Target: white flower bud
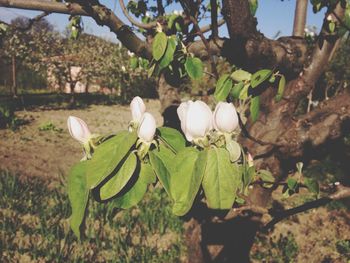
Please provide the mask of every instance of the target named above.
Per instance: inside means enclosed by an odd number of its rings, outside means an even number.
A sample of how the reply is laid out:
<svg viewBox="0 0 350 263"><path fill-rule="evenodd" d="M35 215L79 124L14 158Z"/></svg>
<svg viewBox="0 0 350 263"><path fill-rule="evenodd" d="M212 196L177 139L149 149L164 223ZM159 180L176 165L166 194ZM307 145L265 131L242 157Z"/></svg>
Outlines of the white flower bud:
<svg viewBox="0 0 350 263"><path fill-rule="evenodd" d="M254 162L253 158L249 152L247 154L247 158L248 166L250 167L254 166Z"/></svg>
<svg viewBox="0 0 350 263"><path fill-rule="evenodd" d="M238 120L238 116L235 108L233 104L224 102L219 102L216 107L213 116L213 122L214 128L218 131L225 133L232 133L238 126L239 121Z"/></svg>
<svg viewBox="0 0 350 263"><path fill-rule="evenodd" d="M135 54L132 52L128 50L127 53L129 57L134 57Z"/></svg>
<svg viewBox="0 0 350 263"><path fill-rule="evenodd" d="M144 141L151 143L153 139L156 131L156 123L155 119L151 113L145 112L140 123L140 125L138 129L138 137Z"/></svg>
<svg viewBox="0 0 350 263"><path fill-rule="evenodd" d="M333 19L331 14L329 14L326 19L328 20L326 21L332 21Z"/></svg>
<svg viewBox="0 0 350 263"><path fill-rule="evenodd" d="M137 96L135 97L134 97L130 104L130 107L132 116L132 120L139 123L141 121L142 117L146 110L146 107L142 99L138 96Z"/></svg>
<svg viewBox="0 0 350 263"><path fill-rule="evenodd" d="M123 65L121 68L123 72L126 72L126 67Z"/></svg>
<svg viewBox="0 0 350 263"><path fill-rule="evenodd" d="M197 101L193 102L189 101L187 102L181 103L177 111L179 118L181 122L181 128L185 135L188 141L192 141L196 139L203 138L212 128L212 112L207 104L201 101Z"/></svg>
<svg viewBox="0 0 350 263"><path fill-rule="evenodd" d="M87 142L91 136L91 134L86 123L81 119L73 116L69 116L67 122L69 132L72 137L78 141L83 144Z"/></svg>

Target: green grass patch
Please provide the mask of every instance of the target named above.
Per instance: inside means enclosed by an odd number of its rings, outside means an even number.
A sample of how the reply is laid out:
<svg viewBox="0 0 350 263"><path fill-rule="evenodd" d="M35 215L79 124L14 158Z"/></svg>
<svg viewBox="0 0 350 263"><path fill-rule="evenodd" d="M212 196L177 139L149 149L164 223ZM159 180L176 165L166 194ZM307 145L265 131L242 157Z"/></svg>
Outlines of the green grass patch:
<svg viewBox="0 0 350 263"><path fill-rule="evenodd" d="M45 262L177 262L185 255L185 249L183 241L183 225L181 220L172 215L169 200L164 192L157 188L145 197L140 205L128 210L121 210L114 207L113 202L106 204L101 204L91 201L86 221L85 238L79 243L70 229L68 220L71 210L65 187L61 184L49 187L46 182L35 178L20 180L19 177L6 172L0 172L0 258L6 262L22 262L30 260L37 260Z"/></svg>

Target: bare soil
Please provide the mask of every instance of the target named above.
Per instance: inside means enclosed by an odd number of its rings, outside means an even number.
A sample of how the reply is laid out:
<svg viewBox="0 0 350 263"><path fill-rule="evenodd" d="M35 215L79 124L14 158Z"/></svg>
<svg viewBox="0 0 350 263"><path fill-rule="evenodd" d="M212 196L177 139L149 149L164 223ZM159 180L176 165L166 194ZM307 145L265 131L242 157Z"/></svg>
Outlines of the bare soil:
<svg viewBox="0 0 350 263"><path fill-rule="evenodd" d="M8 130L0 130L0 170L7 170L25 176L37 176L51 180L56 179L62 175L66 175L70 167L81 159L83 155L81 145L70 136L67 127L67 118L71 115L76 116L84 120L88 125L91 132L97 134L110 134L127 128L131 118L131 114L128 106L115 105L109 106L96 106L94 105L87 108L75 110L50 110L20 111L16 112L16 116L21 119L28 121L29 123L19 127L16 131ZM160 111L160 103L156 100L148 100L146 103L147 110L155 116L158 126L161 126L163 121ZM40 131L40 127L44 127L51 122L57 130L52 130Z"/></svg>

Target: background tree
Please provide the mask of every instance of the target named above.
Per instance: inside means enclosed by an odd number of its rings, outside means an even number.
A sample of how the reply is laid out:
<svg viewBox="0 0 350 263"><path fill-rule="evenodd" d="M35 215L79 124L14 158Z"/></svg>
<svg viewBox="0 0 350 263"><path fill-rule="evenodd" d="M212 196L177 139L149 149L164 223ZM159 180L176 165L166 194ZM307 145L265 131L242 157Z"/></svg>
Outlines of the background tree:
<svg viewBox="0 0 350 263"><path fill-rule="evenodd" d="M215 99L222 100L230 99L228 94L235 91L236 83L246 88L239 99L247 101L246 107L241 110L242 130L241 144L255 157L257 167L271 171L277 180L273 185L284 184L289 172L300 159L306 164L313 158L321 158L320 155L329 145L349 132L350 103L348 86L344 86L325 101L320 102L312 111L302 111L296 114L302 100L309 94L319 88L317 84L338 44L340 39L349 28L349 2L344 0L311 0L315 12L325 8L325 16L322 27L311 49L302 33L305 27L307 0L297 0L293 36L269 39L256 29L257 21L254 16L257 6L257 0L224 0L218 5L216 1L191 1L187 0L147 2L143 1L131 1L126 8L124 1L120 0L120 8L133 27L129 27L116 14L96 0L80 1L51 2L35 0L26 1L18 0L0 0L0 6L29 9L93 17L97 24L109 27L127 49L139 56L150 60L150 73L159 76L158 91L165 117L174 116L171 111L180 99L176 90L183 77L188 76L194 79L202 78L203 66L200 59L208 61L208 73L217 80ZM245 205L231 211L222 221L222 227L240 230L238 237L246 236L245 241L249 243L266 215L275 217L265 228L271 227L285 216L322 204L330 200L349 197L349 189L343 186L333 186L332 193L325 199L294 210L278 212L267 209L272 190L257 186L251 192ZM200 227L196 222L202 223L202 230L215 220L215 214L199 205L188 215L193 217L188 232L194 259L204 260L200 243ZM218 56L225 58L232 66L225 77L218 71L216 63ZM180 3L183 9L183 14L165 14L165 8L176 2ZM218 27L224 23L227 27L229 38L219 38ZM200 28L199 23L206 14L210 16L211 24ZM248 211L252 220L243 222L235 217ZM228 247L222 251L218 260L227 259L232 251ZM233 237L224 236L222 243L228 246L233 243ZM236 260L243 261L246 255L242 249L240 254L235 254ZM219 6L222 6L223 21L218 19ZM134 32L135 27L142 33L144 38ZM208 39L203 33L211 31L211 35ZM294 189L290 182L288 192ZM258 74L246 75L255 70ZM273 82L278 84L278 89L274 88ZM148 17L148 12L152 13L152 18ZM245 226L236 228L239 223ZM244 116L249 118L246 123Z"/></svg>

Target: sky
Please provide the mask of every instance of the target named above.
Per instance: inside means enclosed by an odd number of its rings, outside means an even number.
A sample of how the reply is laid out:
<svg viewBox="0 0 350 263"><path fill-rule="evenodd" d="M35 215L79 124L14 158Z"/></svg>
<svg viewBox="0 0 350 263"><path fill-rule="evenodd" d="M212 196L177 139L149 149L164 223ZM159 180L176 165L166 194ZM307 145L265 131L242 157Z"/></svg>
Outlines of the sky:
<svg viewBox="0 0 350 263"><path fill-rule="evenodd" d="M280 30L280 36L286 36L291 35L293 26L293 18L295 6L295 0L260 0L258 9L256 15L258 22L258 29L268 37L273 38ZM85 32L99 36L112 41L116 41L116 37L113 32L112 34L106 26L102 27L97 25L93 19L84 16L83 20ZM10 22L14 18L19 16L33 17L41 13L40 12L0 7L0 19L6 22ZM59 31L63 31L68 23L68 15L56 14L50 14L47 18ZM324 12L320 11L317 15L312 12L312 8L309 2L307 21L307 26L315 26L319 29L322 23ZM118 17L120 17L124 22L128 24L128 22L121 12L116 0L113 1L109 0L101 0L100 2L115 11ZM220 36L227 36L227 29L224 24L220 29ZM167 9L166 12L172 12L174 9L181 10L180 5L176 5L170 9Z"/></svg>

